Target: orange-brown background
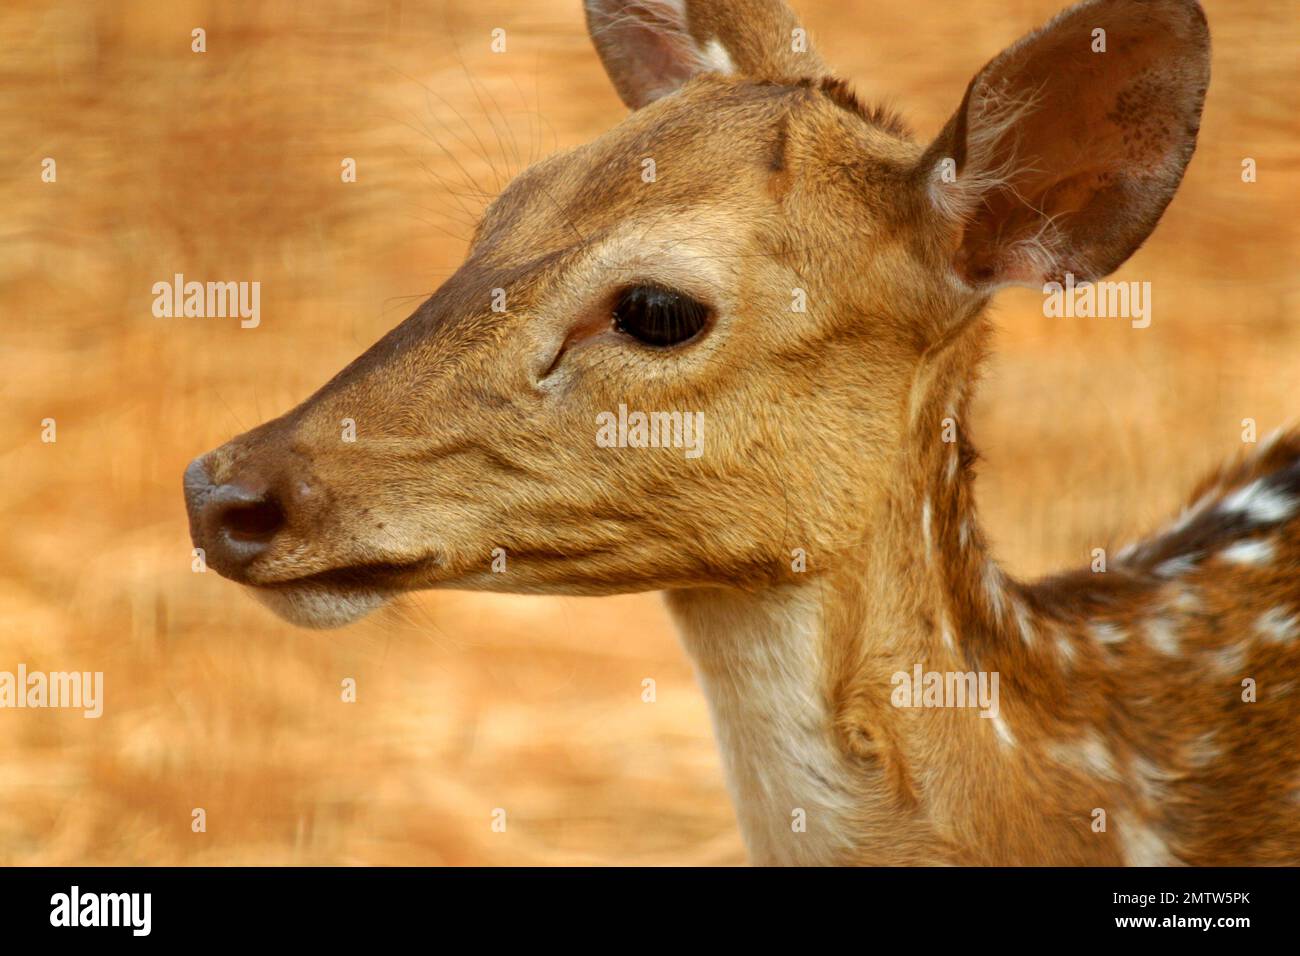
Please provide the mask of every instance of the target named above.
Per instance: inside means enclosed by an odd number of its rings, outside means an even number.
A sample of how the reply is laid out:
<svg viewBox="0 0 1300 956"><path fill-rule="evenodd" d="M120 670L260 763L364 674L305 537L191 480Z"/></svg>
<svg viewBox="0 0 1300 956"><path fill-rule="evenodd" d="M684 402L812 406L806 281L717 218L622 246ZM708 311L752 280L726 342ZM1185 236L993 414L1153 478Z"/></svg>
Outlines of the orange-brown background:
<svg viewBox="0 0 1300 956"><path fill-rule="evenodd" d="M400 2L7 2L0 14L0 524L0 669L104 670L107 708L99 721L59 711L0 711L0 864L733 863L743 861L700 694L655 595L599 600L426 594L341 632L304 633L279 622L214 574L192 574L179 474L190 457L293 405L409 311L456 266L481 199L531 159L595 136L623 115L587 43L578 0ZM1215 69L1198 150L1182 189L1151 241L1116 277L1154 283L1154 324L1137 332L1122 320L1044 319L1034 292L1003 294L996 306L1001 332L976 412L975 433L986 455L981 502L1002 559L1023 574L1071 562L1168 512L1203 468L1240 448L1243 417L1267 430L1300 416L1300 286L1297 282L1297 24L1295 0L1210 0ZM973 0L904 4L888 0L805 0L797 5L821 50L864 94L902 108L922 137L935 133L982 62L1058 9L1057 0ZM173 275L262 282L262 327L244 331L231 319L153 319L150 286ZM340 183L341 158L357 158L359 183ZM206 27L208 53L190 53L190 29ZM40 420L57 419L58 443L40 443ZM359 702L340 703L342 678L358 680ZM58 183L39 181L44 156L58 160ZM488 51L493 27L507 29L507 53ZM1258 160L1259 182L1241 182L1242 158ZM192 808L208 810L208 832L191 833ZM642 678L657 680L658 702L641 703ZM506 833L489 829L494 807L509 811Z"/></svg>

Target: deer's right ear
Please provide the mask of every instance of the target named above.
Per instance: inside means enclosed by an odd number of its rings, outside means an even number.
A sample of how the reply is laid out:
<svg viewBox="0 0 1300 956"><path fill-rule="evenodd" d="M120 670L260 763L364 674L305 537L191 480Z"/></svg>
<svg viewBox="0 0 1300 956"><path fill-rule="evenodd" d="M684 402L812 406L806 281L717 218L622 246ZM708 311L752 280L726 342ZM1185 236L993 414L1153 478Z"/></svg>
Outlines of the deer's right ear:
<svg viewBox="0 0 1300 956"><path fill-rule="evenodd" d="M920 169L928 201L950 235L954 274L968 286L985 292L1005 284L1037 285L1071 272L1078 280L1096 280L1121 265L1149 235L1175 192L1194 150L1209 73L1209 32L1197 0L1089 0L1071 8L994 59L972 80L961 106L924 157Z"/></svg>
<svg viewBox="0 0 1300 956"><path fill-rule="evenodd" d="M825 75L825 68L812 50L800 25L782 0L584 0L588 30L606 71L622 100L634 110L675 91L698 72L737 73L758 79L782 80Z"/></svg>

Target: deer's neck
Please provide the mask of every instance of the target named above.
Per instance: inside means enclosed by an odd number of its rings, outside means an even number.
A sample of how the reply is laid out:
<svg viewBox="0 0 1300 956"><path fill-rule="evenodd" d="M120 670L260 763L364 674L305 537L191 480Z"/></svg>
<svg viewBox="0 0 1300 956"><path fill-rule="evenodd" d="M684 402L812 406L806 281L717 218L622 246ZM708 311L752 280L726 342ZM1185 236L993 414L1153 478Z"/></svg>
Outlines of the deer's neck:
<svg viewBox="0 0 1300 956"><path fill-rule="evenodd" d="M965 382L939 365L924 369L911 402L890 481L876 501L865 542L849 553L808 555L808 569L786 583L753 591L710 589L672 592L668 600L708 697L742 831L756 863L934 863L963 861L976 811L1004 819L1026 798L997 783L1018 759L1014 717L1001 704L997 681L1007 665L1023 676L1025 648L1038 639L1026 597L989 559L975 515L971 468L975 455L964 435ZM914 679L943 674L948 706L955 696L945 675L975 675L975 699L969 706L933 708L896 678L900 673Z"/></svg>
<svg viewBox="0 0 1300 956"><path fill-rule="evenodd" d="M740 826L755 863L815 864L840 858L853 844L840 825L825 825L851 811L859 797L846 775L846 763L831 732L835 712L824 683L827 661L826 620L815 590L803 585L789 585L754 593L715 589L669 593L669 604L694 661L710 708Z"/></svg>

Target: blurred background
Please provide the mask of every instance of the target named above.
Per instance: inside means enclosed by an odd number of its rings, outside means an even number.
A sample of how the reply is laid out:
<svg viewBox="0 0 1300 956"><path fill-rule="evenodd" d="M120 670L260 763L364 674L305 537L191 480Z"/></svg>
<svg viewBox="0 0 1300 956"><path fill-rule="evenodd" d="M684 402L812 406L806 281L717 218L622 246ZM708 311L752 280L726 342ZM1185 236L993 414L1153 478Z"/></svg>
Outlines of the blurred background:
<svg viewBox="0 0 1300 956"><path fill-rule="evenodd" d="M189 458L294 405L409 312L456 267L482 204L529 161L596 136L624 115L587 41L579 0L373 0L369 2L6 2L0 10L0 563L0 669L104 671L104 717L54 710L0 710L0 864L736 864L744 861L700 692L655 595L592 600L423 594L340 632L301 632L283 624L215 574L193 574L179 478ZM980 505L1001 559L1016 574L1068 565L1172 512L1203 470L1242 448L1242 419L1254 418L1261 434L1300 417L1298 21L1295 0L1209 0L1215 64L1197 156L1154 237L1114 278L1154 283L1152 327L1134 331L1125 320L1045 319L1035 292L1004 293L994 306L1000 330L972 427L985 456ZM901 108L923 140L936 133L983 62L1061 8L1058 0L795 0L816 45L864 97ZM234 319L154 319L151 286L179 272L193 279L261 281L261 327L244 331ZM357 160L357 183L339 181L344 157ZM43 158L57 160L57 183L41 182ZM340 701L343 679L357 680L357 703ZM57 443L40 441L44 418L57 420ZM207 53L190 52L194 28L205 28ZM206 809L207 833L191 832L191 812ZM642 679L656 680L657 702L641 702ZM490 52L493 29L506 30L506 53ZM1255 159L1259 181L1242 182L1243 159ZM507 831L492 832L493 809L507 809Z"/></svg>

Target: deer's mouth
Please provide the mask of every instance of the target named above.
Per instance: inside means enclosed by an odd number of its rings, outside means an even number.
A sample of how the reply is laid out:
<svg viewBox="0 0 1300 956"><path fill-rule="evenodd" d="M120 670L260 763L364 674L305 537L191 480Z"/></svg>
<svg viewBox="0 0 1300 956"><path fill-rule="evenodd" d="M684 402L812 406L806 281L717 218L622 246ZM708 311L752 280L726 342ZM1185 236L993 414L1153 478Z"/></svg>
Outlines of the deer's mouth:
<svg viewBox="0 0 1300 956"><path fill-rule="evenodd" d="M402 592L427 587L431 573L443 563L441 557L431 556L404 562L371 562L345 566L295 578L266 582L246 582L249 589L258 600L282 618L298 626L319 629L340 627L353 622L385 604Z"/></svg>
<svg viewBox="0 0 1300 956"><path fill-rule="evenodd" d="M430 577L445 563L440 555L431 555L401 562L364 562L348 565L289 579L263 582L249 582L260 588L273 590L305 588L314 588L345 593L355 591L383 591L396 592L429 585Z"/></svg>

